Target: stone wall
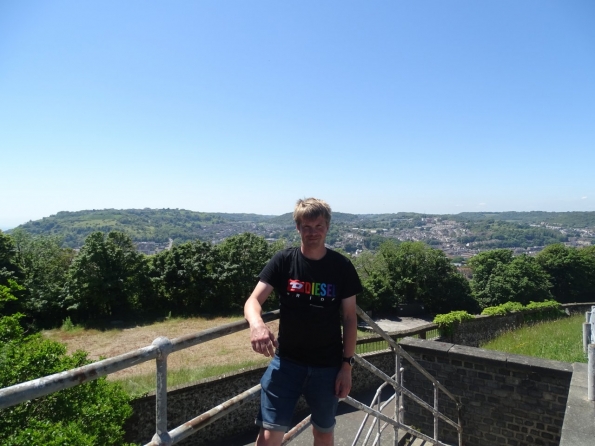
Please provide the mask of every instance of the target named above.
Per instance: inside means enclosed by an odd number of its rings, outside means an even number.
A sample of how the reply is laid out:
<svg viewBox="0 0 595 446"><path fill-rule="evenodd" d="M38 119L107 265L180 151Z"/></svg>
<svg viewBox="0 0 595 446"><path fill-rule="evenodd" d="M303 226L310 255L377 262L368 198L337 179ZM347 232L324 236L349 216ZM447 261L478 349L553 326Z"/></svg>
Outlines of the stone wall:
<svg viewBox="0 0 595 446"><path fill-rule="evenodd" d="M548 444L556 444L564 413L559 413L561 401L566 399L570 377L567 373L568 364L494 352L465 347L475 347L505 331L511 330L523 325L524 319L518 315L503 316L480 316L459 326L451 338L425 344L410 338L401 341L403 346L419 354L422 364L452 392L461 396L465 402L465 411L467 445L509 444L513 446ZM206 380L168 391L168 430L175 428L258 384L265 368L253 368ZM213 441L246 431L254 427L254 418L258 409L258 397L238 409L180 443L186 446L203 446ZM142 444L147 443L155 433L155 395L151 395L132 401L134 413L126 425L127 441ZM379 387L380 380L362 368L355 366L353 373L353 393ZM386 351L361 355L391 376L394 372L394 357ZM568 314L583 313L590 310L595 303L562 305ZM416 375L410 375L409 383L428 393L428 381L417 383ZM523 411L529 415L514 415L508 411L517 402L514 412ZM421 330L432 330L437 327L433 324L429 324ZM412 422L416 426L424 420L415 418ZM306 407L303 399L299 404L298 410ZM541 442L551 435L553 442ZM534 443L516 437L536 439ZM415 370L408 367L406 376ZM419 328L402 334L410 335ZM485 414L478 420L479 413Z"/></svg>
<svg viewBox="0 0 595 446"><path fill-rule="evenodd" d="M167 414L169 431L258 384L263 372L261 368L253 368L247 370L204 380L168 391ZM245 404L241 410L237 410L193 435L179 444L188 445L197 445L208 444L208 440L214 438L222 438L245 430L247 425L253 425L255 412L257 408L258 400L254 399ZM127 422L125 427L126 435L126 441L138 444L145 444L150 441L155 433L156 413L156 402L154 393L145 397L136 399L131 402L133 409L133 415Z"/></svg>
<svg viewBox="0 0 595 446"><path fill-rule="evenodd" d="M468 446L508 445L513 446L559 446L560 438L572 373L572 364L484 350L447 343L406 338L401 343L404 349L453 394L459 398L462 405L463 443ZM418 427L424 433L433 436L433 415L408 398L404 399L405 414L404 423ZM404 386L433 406L433 387L431 382L420 374L417 370L405 363ZM439 438L447 443L458 444L456 430L442 420L439 424ZM458 420L456 405L445 395L441 393L439 399L440 409L454 421Z"/></svg>
<svg viewBox="0 0 595 446"><path fill-rule="evenodd" d="M572 373L572 364L495 352L441 342L407 338L401 341L402 347L461 401L463 408L461 415L464 432L463 440L466 446L508 445L513 446L558 446ZM221 377L206 380L168 392L168 417L170 430L258 384L265 368L254 368ZM180 443L186 446L202 446L254 429L254 418L258 409L258 398L256 398ZM133 401L134 414L126 427L127 441L145 445L155 432L155 396L148 396ZM404 360L404 386L433 406L433 384ZM431 413L405 397L405 423L414 426L433 437L433 420ZM362 367L356 366L353 371L354 393L377 388L382 382ZM387 350L362 356L389 375L394 374L394 356ZM456 407L449 398L440 394L440 410L454 420L458 420ZM457 445L456 431L444 422L440 422L440 440ZM298 410L305 408L305 401L300 401Z"/></svg>
<svg viewBox="0 0 595 446"><path fill-rule="evenodd" d="M476 316L474 320L465 321L457 326L451 336L443 336L439 340L465 346L477 347L493 339L506 332L517 329L530 323L534 323L529 316L533 312L527 312L523 313L514 313L503 316L486 316L480 315ZM561 305L565 312L570 315L590 311L592 303L573 303Z"/></svg>

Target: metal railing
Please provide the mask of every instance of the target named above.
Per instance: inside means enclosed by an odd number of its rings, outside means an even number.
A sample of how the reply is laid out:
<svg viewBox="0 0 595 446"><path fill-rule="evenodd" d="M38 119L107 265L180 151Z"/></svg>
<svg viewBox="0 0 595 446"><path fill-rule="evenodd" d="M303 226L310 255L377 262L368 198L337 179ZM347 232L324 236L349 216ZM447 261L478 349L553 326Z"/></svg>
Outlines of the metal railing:
<svg viewBox="0 0 595 446"><path fill-rule="evenodd" d="M591 310L585 313L586 322L583 325L583 350L585 354L587 354L588 361L587 378L587 397L588 401L595 401L595 306L591 306Z"/></svg>
<svg viewBox="0 0 595 446"><path fill-rule="evenodd" d="M237 409L249 400L258 396L260 391L260 385L255 386L175 428L171 431L167 431L167 359L169 354L230 334L249 328L247 321L239 321L170 340L164 337L157 338L149 346L74 369L14 385L0 390L0 410L65 389L73 387L139 364L154 359L156 363L156 430L152 440L144 446L171 445L176 444L227 414ZM456 423L438 411L438 390L442 392L454 401L460 413L460 404L455 397L407 353L364 312L357 306L357 313L382 339L362 340L358 341L359 346L376 342L384 342L373 347L390 348L395 354L395 376L390 377L357 354L355 362L385 381L381 388L392 386L396 392L392 398L396 400L395 415L391 418L382 413L379 401L376 410L348 396L342 401L366 413L366 418L371 415L394 427L396 443L399 428L432 444L445 446L438 438L438 421L442 420L454 427L459 435L459 444L461 444L462 429L460 420ZM402 396L407 396L434 415L434 439L402 423ZM403 386L402 375L401 358L405 359L423 375L433 382L434 388L434 406L426 403ZM283 445L288 444L311 423L308 416L285 435ZM430 323L428 329L415 329L402 332L402 337L411 334L425 339L427 331L436 330ZM263 314L263 321L268 322L279 319L279 310ZM378 437L386 425L378 431Z"/></svg>
<svg viewBox="0 0 595 446"><path fill-rule="evenodd" d="M389 418L380 411L371 408L348 397L344 401L349 404L372 415L386 423L378 432L375 442L379 440L381 432L389 423L394 427L395 445L397 442L399 429L403 429L404 431L433 445L446 446L439 439L439 420L443 421L455 428L458 434L458 443L462 446L462 424L460 416L462 406L459 400L428 372L393 339L378 326L365 312L358 307L357 312L358 316L371 326L387 343L395 354L395 377L390 377L360 356L356 355L356 362L384 381L377 392L377 396L384 385L391 385L395 391L395 415L393 419ZM406 396L423 408L431 412L434 418L434 431L432 438L403 423L403 410L402 397ZM404 370L401 364L403 358L432 383L434 390L434 398L433 405L428 404L403 386L403 378L402 374ZM454 421L439 411L439 392L443 393L456 404L458 416L458 422ZM353 444L355 445L357 437Z"/></svg>

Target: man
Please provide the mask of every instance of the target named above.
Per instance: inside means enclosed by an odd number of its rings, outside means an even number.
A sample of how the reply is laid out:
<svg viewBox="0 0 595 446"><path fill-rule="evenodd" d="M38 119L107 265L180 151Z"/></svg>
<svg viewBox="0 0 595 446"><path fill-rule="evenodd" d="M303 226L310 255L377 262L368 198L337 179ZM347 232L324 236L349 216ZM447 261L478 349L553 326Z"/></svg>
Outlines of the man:
<svg viewBox="0 0 595 446"><path fill-rule="evenodd" d="M261 406L255 423L261 427L256 446L279 446L290 425L294 409L300 394L304 395L312 412L314 446L333 446L333 431L338 400L347 396L351 388L351 372L356 343L357 323L355 295L363 290L352 262L345 257L327 248L324 243L331 219L331 207L321 199L309 198L297 202L293 215L301 240L301 246L279 251L268 263L259 276L259 281L245 305L244 312L250 327L251 344L254 351L273 358L262 379ZM274 289L279 294L280 320L278 341L263 321L261 315L262 305Z"/></svg>

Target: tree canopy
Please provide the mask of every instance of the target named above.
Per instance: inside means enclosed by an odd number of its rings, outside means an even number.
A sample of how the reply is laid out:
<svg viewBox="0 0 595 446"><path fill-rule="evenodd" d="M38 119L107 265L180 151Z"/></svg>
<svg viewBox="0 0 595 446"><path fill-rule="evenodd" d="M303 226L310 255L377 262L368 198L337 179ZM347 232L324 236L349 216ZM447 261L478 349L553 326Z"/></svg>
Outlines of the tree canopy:
<svg viewBox="0 0 595 446"><path fill-rule="evenodd" d="M94 381L0 410L0 444L10 446L30 445L34 446L61 445L122 445L124 433L123 426L125 421L132 413L128 397L118 384L108 382L104 377ZM10 292L24 288L13 279L7 279L8 285L0 285L0 388L7 387L23 382L82 366L89 363L86 353L79 351L71 355L66 355L66 347L62 344L45 339L39 333L27 334L19 322L24 316L19 313L10 314L6 311L5 304L18 299Z"/></svg>
<svg viewBox="0 0 595 446"><path fill-rule="evenodd" d="M468 263L474 273L470 284L474 297L482 308L499 305L508 302L518 302L525 305L532 301L537 302L552 299L550 291L551 285L548 274L544 271L534 257L523 254L515 257L510 250L495 250L479 254L471 259Z"/></svg>
<svg viewBox="0 0 595 446"><path fill-rule="evenodd" d="M377 253L364 255L356 258L355 263L363 283L364 291L360 304L365 309L372 309L380 311L395 311L399 304L416 303L422 304L429 313L446 312L456 309L474 310L476 306L470 297L470 290L467 281L456 269L442 251L430 247L421 242L405 242L398 244L389 240L381 244Z"/></svg>
<svg viewBox="0 0 595 446"><path fill-rule="evenodd" d="M78 320L89 320L107 318L126 318L137 302L143 300L142 294L149 291L147 277L148 264L145 257L137 251L130 238L121 232L110 232L107 236L100 232L94 232L87 238L83 247L73 261L70 267L67 280L65 285L66 301L69 306L68 310L75 314Z"/></svg>

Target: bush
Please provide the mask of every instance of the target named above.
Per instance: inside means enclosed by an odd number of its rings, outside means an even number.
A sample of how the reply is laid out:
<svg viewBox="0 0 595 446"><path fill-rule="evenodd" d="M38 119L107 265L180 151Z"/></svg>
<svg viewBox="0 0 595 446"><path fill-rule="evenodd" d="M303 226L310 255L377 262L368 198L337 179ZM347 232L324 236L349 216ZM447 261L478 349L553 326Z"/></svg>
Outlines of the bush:
<svg viewBox="0 0 595 446"><path fill-rule="evenodd" d="M518 302L514 302L510 301L500 305L486 308L482 311L481 315L493 315L491 316L500 315L505 315L514 312L520 311L524 308L522 304Z"/></svg>
<svg viewBox="0 0 595 446"><path fill-rule="evenodd" d="M124 433L123 424L132 412L128 396L118 384L109 382L104 378L99 379L1 410L0 411L0 444L13 446L20 445L34 446L59 445L122 445ZM0 387L6 387L85 365L90 363L85 352L79 351L67 356L65 346L57 342L44 339L38 334L26 336L18 323L20 315L0 318L0 333L3 343L0 349Z"/></svg>
<svg viewBox="0 0 595 446"><path fill-rule="evenodd" d="M481 314L494 316L497 315L505 315L514 312L518 312L525 313L525 321L530 322L534 322L546 320L556 319L564 314L561 308L561 304L553 300L549 300L541 302L531 302L525 306L517 302L508 302L504 304L492 307L485 308Z"/></svg>
<svg viewBox="0 0 595 446"><path fill-rule="evenodd" d="M466 320L473 320L474 316L465 311L455 311L445 314L440 314L435 317L433 321L439 328L443 334L450 334L454 331L454 327L462 322Z"/></svg>
<svg viewBox="0 0 595 446"><path fill-rule="evenodd" d="M559 302L552 300L541 302L530 302L525 308L528 310L539 310L537 311L532 311L525 316L525 320L534 322L550 320L559 318L565 316L565 314Z"/></svg>
<svg viewBox="0 0 595 446"><path fill-rule="evenodd" d="M75 328L75 326L71 320L70 316L69 316L64 319L61 329L64 331L73 331Z"/></svg>

